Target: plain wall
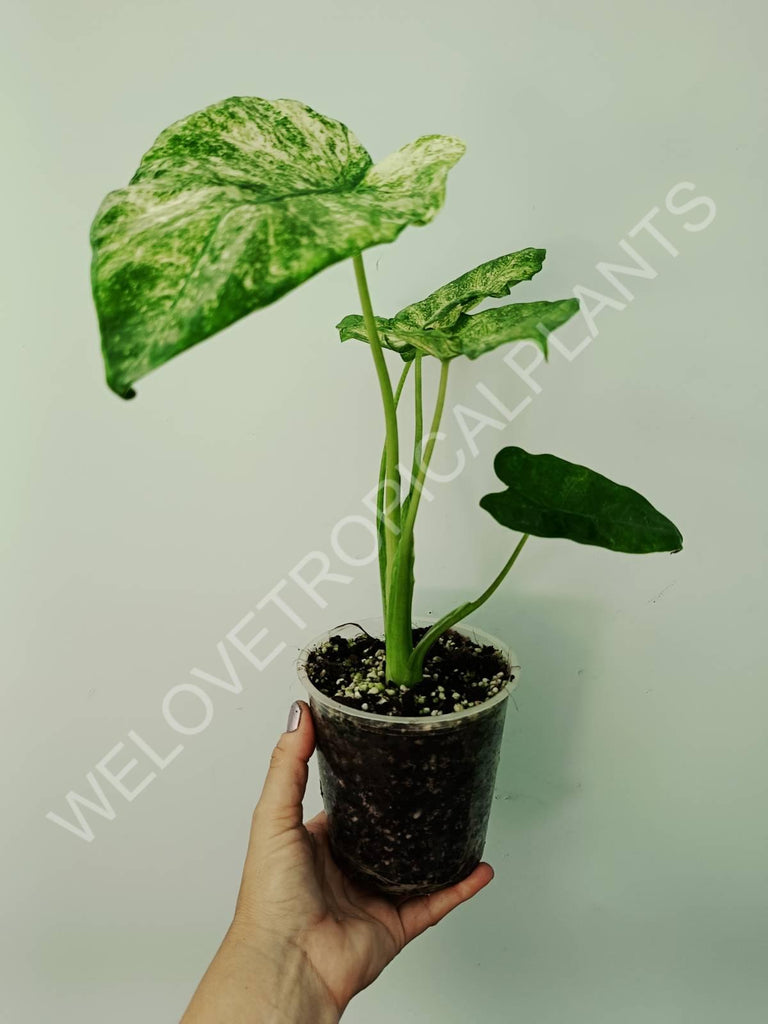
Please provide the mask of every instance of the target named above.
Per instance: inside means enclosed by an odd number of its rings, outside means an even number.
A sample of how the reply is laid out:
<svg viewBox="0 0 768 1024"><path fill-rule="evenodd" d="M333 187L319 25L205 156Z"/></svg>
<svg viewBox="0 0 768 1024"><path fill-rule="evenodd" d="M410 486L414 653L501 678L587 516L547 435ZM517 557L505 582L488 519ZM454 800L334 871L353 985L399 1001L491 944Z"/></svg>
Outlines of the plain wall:
<svg viewBox="0 0 768 1024"><path fill-rule="evenodd" d="M104 193L127 182L143 152L169 122L232 94L298 98L349 125L377 160L425 132L454 133L468 142L437 220L367 254L375 310L386 316L477 263L528 244L549 249L545 270L513 299L566 298L577 284L621 299L595 265L628 261L618 242L628 239L656 270L654 279L623 278L634 299L597 315L598 336L573 359L556 351L531 388L499 353L453 366L439 469L448 472L461 448L467 466L424 504L418 536L418 611L439 612L485 588L515 541L476 505L496 485L491 458L506 443L582 462L641 491L682 527L686 549L675 556L626 557L559 541L531 540L508 582L473 620L517 649L524 673L507 724L487 851L497 877L489 889L421 939L348 1009L349 1024L437 1021L621 1024L752 1024L763 1019L768 995L765 566L764 114L764 6L755 2L436 2L255 4L237 1L11 2L4 17L3 301L4 449L3 609L3 922L0 1019L16 1022L176 1021L230 919L252 806L297 685L292 667L297 650L322 629L378 610L376 567L347 568L331 546L332 529L345 516L366 514L362 498L374 487L383 425L367 347L339 344L333 324L357 307L351 264L339 265L151 375L127 404L105 388L89 282L88 226ZM70 818L65 798L119 742L112 768L129 759L132 730L163 754L181 740L185 749L130 803L112 791L114 821L88 813L95 837L89 844L45 817L51 811ZM286 646L263 672L239 658L242 694L200 683L212 697L213 721L199 735L178 737L162 718L162 699L196 669L220 676L219 642L251 612L243 638L266 626L269 643ZM352 582L325 585L323 609L290 583L283 592L307 628L258 603L311 551L323 551ZM704 205L680 215L666 209L668 192L683 181L716 203L716 217L703 231ZM470 446L455 417L458 404L492 417ZM533 399L506 425L476 384L482 383L510 408ZM366 553L368 535L354 522L341 535L348 552ZM580 316L559 335L570 353L588 333ZM655 224L679 255L636 225L656 206ZM173 707L192 722L200 706L183 695ZM135 783L153 766L139 750ZM314 773L306 810L320 807Z"/></svg>

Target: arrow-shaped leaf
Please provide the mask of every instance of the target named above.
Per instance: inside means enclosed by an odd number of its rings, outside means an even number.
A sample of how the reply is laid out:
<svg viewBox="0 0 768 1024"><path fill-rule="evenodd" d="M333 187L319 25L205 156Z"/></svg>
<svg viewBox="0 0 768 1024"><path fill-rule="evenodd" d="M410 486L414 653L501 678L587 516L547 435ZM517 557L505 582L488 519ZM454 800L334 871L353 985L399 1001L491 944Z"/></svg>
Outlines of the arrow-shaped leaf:
<svg viewBox="0 0 768 1024"><path fill-rule="evenodd" d="M399 324L406 324L421 328L451 328L461 316L486 298L500 298L506 296L514 285L530 279L541 270L547 252L543 249L527 248L485 262L438 289L422 300L406 307L396 314L394 320Z"/></svg>
<svg viewBox="0 0 768 1024"><path fill-rule="evenodd" d="M643 553L681 550L683 541L678 528L637 492L583 466L571 463L549 454L532 455L517 447L506 447L497 454L494 464L495 472L507 487L506 491L485 495L479 503L500 523L513 530L544 537L557 537L628 553Z"/></svg>
<svg viewBox="0 0 768 1024"><path fill-rule="evenodd" d="M435 329L418 328L397 319L375 318L379 336L383 345L398 352L407 361L419 354L431 355L443 360L463 356L473 359L504 344L522 340L533 340L548 356L547 335L570 319L578 311L579 305L577 298L549 302L545 301L507 305L472 314L461 314L453 328ZM337 326L342 342L353 338L368 342L367 330L362 316L353 314L344 318Z"/></svg>
<svg viewBox="0 0 768 1024"><path fill-rule="evenodd" d="M253 310L269 304L322 269L369 246L394 240L408 224L428 224L443 203L447 173L465 150L462 141L444 136L424 136L376 165L347 127L296 101L235 97L214 105L172 125L158 136L129 185L106 196L90 231L93 248L92 287L99 318L108 384L120 395L131 397L133 382L182 351L207 338Z"/></svg>
<svg viewBox="0 0 768 1024"><path fill-rule="evenodd" d="M392 319L374 317L380 341L386 347L398 352L406 362L411 360L421 351L426 351L428 347L435 343L435 338L447 345L450 341L450 335L430 330L429 331L403 324L398 324ZM363 316L351 313L336 325L341 341L356 339L368 343L367 330Z"/></svg>
<svg viewBox="0 0 768 1024"><path fill-rule="evenodd" d="M461 317L452 334L452 341L459 347L459 353L473 359L501 345L520 340L533 340L548 357L547 335L569 320L579 310L579 303L576 298L562 300L512 304L486 310L476 314Z"/></svg>
<svg viewBox="0 0 768 1024"><path fill-rule="evenodd" d="M545 256L545 249L528 248L486 262L432 293L424 299L401 310L392 318L375 318L381 343L399 353L405 361L412 359L418 354L428 354L444 360L463 355L473 359L499 346L513 341L530 340L536 342L547 357L547 335L572 317L578 311L578 299L511 304L472 314L465 312L487 297L503 297L517 283L529 279L540 270ZM362 315L350 314L337 324L342 342L352 338L368 342L368 334Z"/></svg>

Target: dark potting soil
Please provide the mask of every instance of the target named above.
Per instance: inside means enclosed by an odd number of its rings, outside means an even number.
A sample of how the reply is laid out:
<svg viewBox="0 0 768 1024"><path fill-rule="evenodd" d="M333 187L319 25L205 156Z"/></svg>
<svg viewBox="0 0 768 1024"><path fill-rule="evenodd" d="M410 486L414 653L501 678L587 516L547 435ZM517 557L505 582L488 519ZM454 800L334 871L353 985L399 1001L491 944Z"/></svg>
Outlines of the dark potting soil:
<svg viewBox="0 0 768 1024"><path fill-rule="evenodd" d="M334 705L319 705L312 701L321 789L327 814L330 845L337 864L354 882L384 894L400 897L429 893L459 881L470 873L482 857L506 710L506 701L455 718L431 717L410 725L397 717L379 719L365 714L353 717Z"/></svg>
<svg viewBox="0 0 768 1024"><path fill-rule="evenodd" d="M437 640L425 657L423 679L411 687L398 686L385 679L385 653L383 640L369 635L361 630L360 635L351 638L336 634L308 653L306 663L307 674L313 685L325 695L348 707L391 717L434 717L478 706L497 694L507 681L514 678L514 670L496 648L476 642L454 631L448 631ZM414 645L428 631L422 627L413 630Z"/></svg>

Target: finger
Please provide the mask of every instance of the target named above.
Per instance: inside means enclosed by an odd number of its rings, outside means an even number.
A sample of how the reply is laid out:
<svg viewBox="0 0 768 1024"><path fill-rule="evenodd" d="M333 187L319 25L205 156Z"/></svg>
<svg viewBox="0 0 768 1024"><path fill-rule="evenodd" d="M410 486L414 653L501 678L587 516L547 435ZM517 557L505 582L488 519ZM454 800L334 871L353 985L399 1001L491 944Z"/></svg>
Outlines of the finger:
<svg viewBox="0 0 768 1024"><path fill-rule="evenodd" d="M256 811L263 823L270 824L282 830L300 825L302 821L302 801L306 787L308 775L307 763L314 749L315 741L313 723L309 706L303 701L297 701L291 706L287 729L281 736L272 754L268 771Z"/></svg>
<svg viewBox="0 0 768 1024"><path fill-rule="evenodd" d="M471 874L457 884L427 896L413 897L398 907L406 943L423 933L426 929L442 920L448 913L473 896L489 883L495 875L489 864L483 862L477 866Z"/></svg>
<svg viewBox="0 0 768 1024"><path fill-rule="evenodd" d="M305 823L305 827L310 834L321 835L327 835L327 816L325 811L321 811L311 819Z"/></svg>

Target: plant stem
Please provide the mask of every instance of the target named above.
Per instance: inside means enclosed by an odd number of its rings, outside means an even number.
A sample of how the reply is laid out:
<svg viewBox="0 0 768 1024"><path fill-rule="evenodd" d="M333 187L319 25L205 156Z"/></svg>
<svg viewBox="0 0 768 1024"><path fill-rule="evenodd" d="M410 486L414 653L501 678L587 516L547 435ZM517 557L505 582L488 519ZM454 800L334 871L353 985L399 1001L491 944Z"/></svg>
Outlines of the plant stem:
<svg viewBox="0 0 768 1024"><path fill-rule="evenodd" d="M413 482L417 475L422 452L423 436L423 402L422 379L422 355L417 355L414 360L415 368L414 393L414 436L410 491L413 488ZM403 506L405 512L406 503L410 501L410 493Z"/></svg>
<svg viewBox="0 0 768 1024"><path fill-rule="evenodd" d="M383 616L386 627L387 597L387 566L385 528L384 497L386 486L386 443L383 447L380 463L376 513L377 517L377 534L378 540L380 580ZM402 371L394 395L395 410L397 408L412 362L406 362Z"/></svg>
<svg viewBox="0 0 768 1024"><path fill-rule="evenodd" d="M524 534L510 557L500 572L482 594L476 599L460 606L448 613L435 623L421 639L414 650L409 663L409 675L413 682L418 681L421 677L424 659L429 649L440 636L453 626L484 604L493 594L503 581L515 563L530 535Z"/></svg>
<svg viewBox="0 0 768 1024"><path fill-rule="evenodd" d="M408 497L408 508L402 526L403 539L412 539L414 526L425 479L436 443L445 401L450 360L442 360L438 392L432 421L423 454L414 455L414 466L415 470Z"/></svg>
<svg viewBox="0 0 768 1024"><path fill-rule="evenodd" d="M385 418L385 477L380 483L381 489L392 492L393 502L387 502L388 508L384 525L384 555L386 562L383 572L385 595L385 614L391 588L392 573L397 550L400 527L400 512L399 439L394 395L374 317L363 261L362 254L358 252L353 257L356 281L362 307L364 320L380 388Z"/></svg>
<svg viewBox="0 0 768 1024"><path fill-rule="evenodd" d="M410 685L415 681L410 670L410 664L413 653L412 622L412 609L414 585L414 527L424 483L436 442L445 402L449 365L449 361L445 360L441 362L441 371L437 397L429 435L423 452L414 450L414 472L401 523L402 528L397 548L397 554L388 592L386 644L387 678L398 685ZM424 438L420 438L418 448L422 446Z"/></svg>

